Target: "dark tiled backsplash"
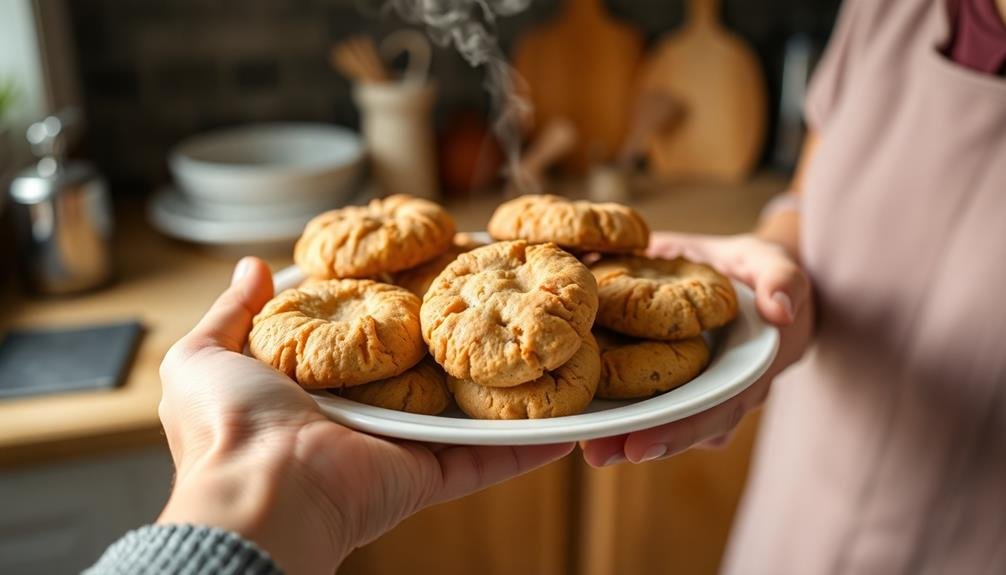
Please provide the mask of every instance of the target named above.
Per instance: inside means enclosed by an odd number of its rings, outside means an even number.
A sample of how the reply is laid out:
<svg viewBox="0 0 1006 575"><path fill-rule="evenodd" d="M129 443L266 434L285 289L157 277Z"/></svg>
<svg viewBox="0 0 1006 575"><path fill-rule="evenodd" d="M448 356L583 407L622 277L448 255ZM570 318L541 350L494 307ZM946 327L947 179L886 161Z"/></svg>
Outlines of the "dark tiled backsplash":
<svg viewBox="0 0 1006 575"><path fill-rule="evenodd" d="M347 81L329 68L326 57L333 41L364 31L378 39L405 25L392 14L380 15L380 2L366 0L66 0L72 17L89 130L84 150L109 175L116 191L144 192L167 180L165 157L170 146L186 136L212 128L252 121L288 120L333 122L355 127L358 122ZM749 39L759 52L772 87L778 84L779 53L786 36L797 30L826 35L837 0L735 0L725 2L724 17L728 25ZM440 125L451 110L459 108L485 110L488 101L481 89L482 77L451 50L437 48L434 53L433 73L440 93L436 115ZM614 0L608 3L612 13L631 21L652 40L680 22L682 3L646 0ZM548 19L555 10L558 0L536 0L527 12L500 22L500 38L505 50L522 30Z"/></svg>

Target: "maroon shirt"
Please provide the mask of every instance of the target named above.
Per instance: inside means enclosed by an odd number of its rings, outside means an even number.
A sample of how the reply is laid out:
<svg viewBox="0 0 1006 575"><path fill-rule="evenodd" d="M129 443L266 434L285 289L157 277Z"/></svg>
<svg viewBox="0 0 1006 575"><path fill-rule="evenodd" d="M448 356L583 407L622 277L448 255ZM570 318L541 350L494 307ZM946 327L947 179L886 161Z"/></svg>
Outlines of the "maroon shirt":
<svg viewBox="0 0 1006 575"><path fill-rule="evenodd" d="M954 31L947 53L957 63L975 70L996 75L1006 75L1006 26L994 0L950 0L950 14Z"/></svg>

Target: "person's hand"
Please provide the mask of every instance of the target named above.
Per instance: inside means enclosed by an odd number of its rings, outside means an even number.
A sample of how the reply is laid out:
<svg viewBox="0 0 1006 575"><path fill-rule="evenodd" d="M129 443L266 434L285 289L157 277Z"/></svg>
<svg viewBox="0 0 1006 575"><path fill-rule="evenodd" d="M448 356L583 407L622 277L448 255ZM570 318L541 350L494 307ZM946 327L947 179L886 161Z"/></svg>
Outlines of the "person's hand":
<svg viewBox="0 0 1006 575"><path fill-rule="evenodd" d="M636 463L667 457L698 445L714 447L723 445L728 441L729 435L747 412L760 405L765 400L773 378L802 356L810 340L813 326L813 302L810 282L800 267L782 247L750 235L726 236L708 236L662 233L654 233L649 250L651 256L667 258L681 255L693 260L709 263L723 273L745 283L754 290L757 310L765 320L779 327L781 336L779 352L765 374L753 385L735 397L711 409L672 423L624 435L588 441L581 444L585 460L592 466L613 465L627 460Z"/></svg>
<svg viewBox="0 0 1006 575"><path fill-rule="evenodd" d="M170 349L161 366L163 394L159 410L177 472L173 493L158 522L203 524L233 530L262 546L287 573L332 573L349 551L378 537L409 515L429 505L460 497L560 458L572 450L573 444L511 448L505 447L433 446L390 440L359 433L327 420L312 399L294 382L276 370L241 353L254 316L272 295L272 278L262 261L247 257L238 264L230 288L221 295L197 326Z"/></svg>

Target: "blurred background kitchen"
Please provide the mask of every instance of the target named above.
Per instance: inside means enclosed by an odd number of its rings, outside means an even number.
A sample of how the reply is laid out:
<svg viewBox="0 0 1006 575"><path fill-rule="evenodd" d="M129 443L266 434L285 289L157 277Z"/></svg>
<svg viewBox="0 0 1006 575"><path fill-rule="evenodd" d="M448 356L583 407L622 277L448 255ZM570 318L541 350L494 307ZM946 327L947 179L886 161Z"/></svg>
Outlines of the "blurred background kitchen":
<svg viewBox="0 0 1006 575"><path fill-rule="evenodd" d="M168 346L188 329L225 285L238 254L262 254L276 270L291 264L290 248L307 219L321 210L399 190L444 201L464 231L483 229L494 207L507 195L533 190L625 202L642 210L654 228L729 234L752 226L763 203L786 186L802 137L800 107L806 80L832 26L838 0L551 0L487 2L505 13L496 19L497 52L521 74L513 87L529 108L499 97L506 67L472 66L453 46L439 46L403 6L374 0L177 0L11 0L0 3L0 183L2 187L0 401L0 569L4 573L71 573L89 564L119 535L156 517L169 492L172 467L157 420L158 364ZM484 493L421 513L349 558L342 573L579 573L716 572L744 482L758 422L749 416L725 450L694 451L654 464L590 470L577 455Z"/></svg>

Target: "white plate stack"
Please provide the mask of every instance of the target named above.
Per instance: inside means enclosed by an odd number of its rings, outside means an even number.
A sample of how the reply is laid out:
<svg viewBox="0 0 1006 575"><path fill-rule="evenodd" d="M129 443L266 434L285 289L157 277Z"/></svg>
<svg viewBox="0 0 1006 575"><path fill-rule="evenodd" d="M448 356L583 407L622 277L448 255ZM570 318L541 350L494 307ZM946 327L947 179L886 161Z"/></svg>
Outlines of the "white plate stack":
<svg viewBox="0 0 1006 575"><path fill-rule="evenodd" d="M153 196L149 208L150 221L163 233L181 239L203 244L234 246L270 244L290 244L299 236L308 220L322 211L345 204L357 193L362 179L364 160L363 144L356 132L336 126L320 124L271 123L250 125L211 132L183 141L171 151L168 164L177 186L162 189Z"/></svg>

